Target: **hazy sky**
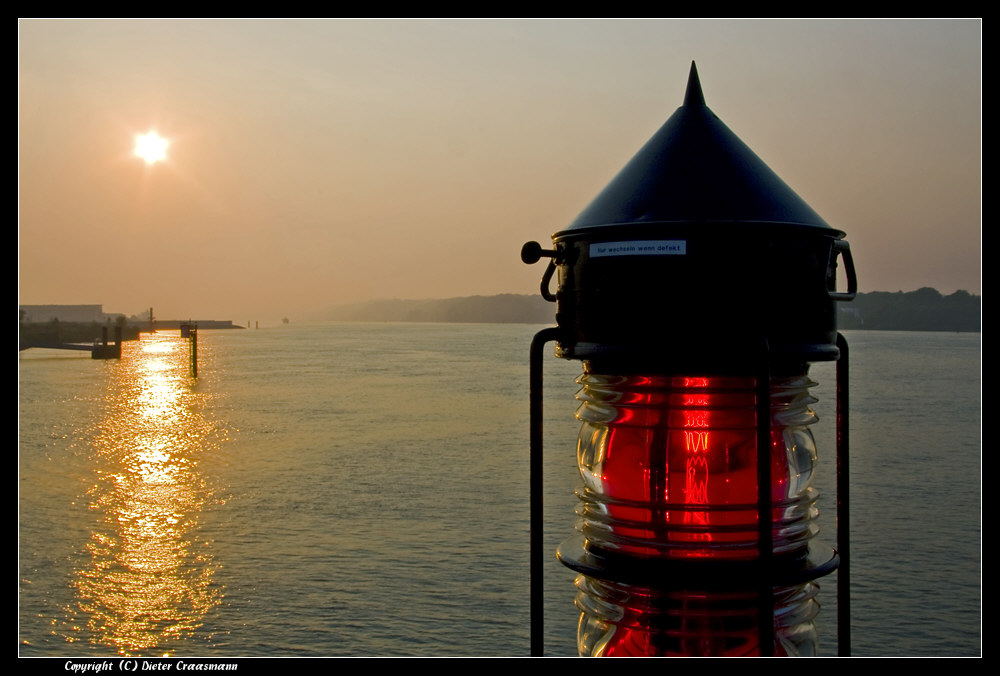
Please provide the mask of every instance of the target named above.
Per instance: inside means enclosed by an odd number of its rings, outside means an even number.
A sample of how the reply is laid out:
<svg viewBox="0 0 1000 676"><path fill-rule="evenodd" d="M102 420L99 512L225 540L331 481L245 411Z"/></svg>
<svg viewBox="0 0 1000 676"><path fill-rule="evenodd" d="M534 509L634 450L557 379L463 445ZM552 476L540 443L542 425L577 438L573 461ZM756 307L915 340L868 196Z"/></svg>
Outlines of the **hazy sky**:
<svg viewBox="0 0 1000 676"><path fill-rule="evenodd" d="M153 305L159 317L253 320L300 319L339 303L379 298L420 298L502 293L536 293L543 265L526 266L519 261L520 245L531 238L545 243L575 217L682 102L690 61L696 60L708 106L832 226L848 233L862 291L912 290L924 286L981 293L982 26L980 21L158 21L19 21L19 303L101 303L108 312L137 313ZM170 141L166 161L148 166L132 154L135 136L153 128Z"/></svg>

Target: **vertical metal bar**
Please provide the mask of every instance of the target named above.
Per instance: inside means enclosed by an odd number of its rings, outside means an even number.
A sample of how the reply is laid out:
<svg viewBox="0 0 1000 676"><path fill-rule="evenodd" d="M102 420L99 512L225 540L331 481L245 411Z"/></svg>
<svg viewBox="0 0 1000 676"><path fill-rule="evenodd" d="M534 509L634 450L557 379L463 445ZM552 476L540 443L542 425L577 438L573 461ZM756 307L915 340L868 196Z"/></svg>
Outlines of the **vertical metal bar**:
<svg viewBox="0 0 1000 676"><path fill-rule="evenodd" d="M529 465L530 511L530 548L529 559L530 581L530 644L531 656L543 656L544 648L543 504L543 349L545 344L558 338L559 330L555 326L537 332L531 342L529 361L530 451Z"/></svg>
<svg viewBox="0 0 1000 676"><path fill-rule="evenodd" d="M850 587L850 532L849 509L850 505L849 484L849 351L846 338L838 331L837 344L840 353L836 372L837 386L836 408L837 430L837 545L840 559L837 584L838 656L851 656Z"/></svg>
<svg viewBox="0 0 1000 676"><path fill-rule="evenodd" d="M761 656L774 656L774 609L772 579L773 545L771 480L771 405L769 357L769 347L766 337L763 341L763 354L757 374L756 397L757 434L758 542L759 577L758 582L758 631Z"/></svg>

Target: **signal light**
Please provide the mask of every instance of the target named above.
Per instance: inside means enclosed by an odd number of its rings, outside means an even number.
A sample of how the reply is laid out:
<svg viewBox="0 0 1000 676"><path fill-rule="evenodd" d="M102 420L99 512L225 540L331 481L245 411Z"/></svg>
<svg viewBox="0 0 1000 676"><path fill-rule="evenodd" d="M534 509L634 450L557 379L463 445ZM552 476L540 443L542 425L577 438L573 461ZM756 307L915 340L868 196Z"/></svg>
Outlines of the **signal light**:
<svg viewBox="0 0 1000 676"><path fill-rule="evenodd" d="M555 234L551 251L532 241L521 248L524 263L549 259L541 284L542 297L557 303L556 327L539 331L531 345L532 654L542 654L541 567L542 356L544 344L556 340L558 357L582 360L577 457L582 480L576 534L559 547L558 558L577 573L578 645L580 655L815 655L818 579L838 568L838 629L840 654L849 654L847 342L836 330L836 303L854 298L857 286L849 244L786 185L707 108L693 63L684 104L569 227ZM809 363L837 360L838 551L817 545L817 493L811 484L816 460ZM843 262L848 289L838 292L838 260Z"/></svg>

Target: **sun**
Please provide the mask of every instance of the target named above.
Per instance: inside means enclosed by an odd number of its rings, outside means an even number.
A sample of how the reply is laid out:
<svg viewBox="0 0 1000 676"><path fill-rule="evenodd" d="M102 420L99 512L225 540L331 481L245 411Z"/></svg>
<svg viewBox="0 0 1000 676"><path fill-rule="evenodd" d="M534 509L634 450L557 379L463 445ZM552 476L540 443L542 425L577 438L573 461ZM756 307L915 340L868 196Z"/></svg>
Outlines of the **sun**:
<svg viewBox="0 0 1000 676"><path fill-rule="evenodd" d="M134 152L135 155L141 158L148 164L153 164L166 158L166 150L168 145L168 141L160 136L153 130L148 133L136 136L136 142Z"/></svg>

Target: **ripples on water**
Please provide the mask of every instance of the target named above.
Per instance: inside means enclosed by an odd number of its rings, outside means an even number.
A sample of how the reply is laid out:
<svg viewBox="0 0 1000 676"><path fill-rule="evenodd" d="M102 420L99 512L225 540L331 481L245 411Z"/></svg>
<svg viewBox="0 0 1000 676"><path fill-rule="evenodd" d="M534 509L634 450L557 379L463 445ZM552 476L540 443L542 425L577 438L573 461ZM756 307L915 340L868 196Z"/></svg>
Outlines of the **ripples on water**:
<svg viewBox="0 0 1000 676"><path fill-rule="evenodd" d="M173 332L126 344L121 361L24 353L19 367L20 651L21 655L525 655L528 643L527 530L527 345L537 327L509 325L332 324L200 333L198 380L189 377L187 345ZM980 653L980 419L978 335L853 332L852 349L854 644L856 655L967 655ZM579 363L546 361L546 540L550 550L572 532L576 488L574 394ZM551 558L546 571L546 645L550 654L575 654L574 576ZM832 366L814 367L818 398L819 489L832 496ZM820 629L827 653L833 648L833 579L824 583ZM834 530L832 497L821 502L820 527L828 534Z"/></svg>

